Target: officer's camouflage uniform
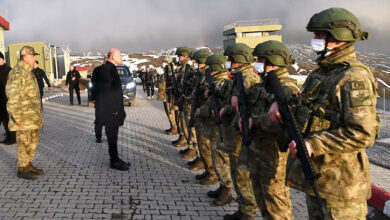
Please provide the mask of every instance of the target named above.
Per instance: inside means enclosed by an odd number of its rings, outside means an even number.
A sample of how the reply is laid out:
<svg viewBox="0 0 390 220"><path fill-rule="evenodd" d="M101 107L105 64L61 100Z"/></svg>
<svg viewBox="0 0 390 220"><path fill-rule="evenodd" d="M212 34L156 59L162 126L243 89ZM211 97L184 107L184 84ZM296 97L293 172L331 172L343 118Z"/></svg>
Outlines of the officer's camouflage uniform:
<svg viewBox="0 0 390 220"><path fill-rule="evenodd" d="M43 121L41 105L40 94L36 78L32 72L33 67L22 61L18 61L17 65L10 71L6 87L6 94L8 99L7 106L7 110L10 116L9 125L9 129L12 131L16 131L16 139L18 144L17 148L18 156L17 167L27 167L32 162L38 143L38 138L39 134L38 129L43 127ZM23 123L23 126L19 126L15 123Z"/></svg>
<svg viewBox="0 0 390 220"><path fill-rule="evenodd" d="M312 160L316 170L322 175L315 181L325 210L325 219L366 219L367 209L366 201L371 197L371 187L369 161L365 149L373 145L379 128L376 112L377 93L375 79L370 70L364 65L356 60L356 54L352 43L357 40L367 39L367 33L360 30L360 23L353 14L344 9L331 8L313 16L307 27L308 31L326 31L339 41L350 42L346 44L346 48L334 54L319 60L319 68L310 73L303 86L303 90L300 96L296 114L297 119L304 129L309 128L307 139L313 150ZM313 192L304 177L298 159L288 164L287 176L289 185L307 193L307 199L309 214L309 219L319 219L321 212L315 200ZM341 25L336 29L330 29L328 25L322 26L333 20L337 20ZM352 22L358 31L353 33L350 28ZM315 29L319 25L326 29ZM313 116L312 120L307 119ZM311 121L311 125L306 124ZM339 35L341 31L343 35Z"/></svg>
<svg viewBox="0 0 390 220"><path fill-rule="evenodd" d="M231 170L231 174L235 190L238 195L239 211L248 216L255 216L258 209L255 199L250 178L250 171L239 168L238 163L238 157L241 150L242 143L240 134L237 128L238 114L233 113L234 110L230 107L224 107L226 115L223 118L222 129L224 140L223 144L219 145L220 149L229 154L229 158ZM225 94L226 103L229 104L232 95L237 95L235 79L235 74L242 71L245 89L249 88L253 85L260 82L260 77L254 72L253 67L249 64L253 59L249 46L243 46L249 50L245 56L247 56L247 63L246 63L232 71L234 86L231 92Z"/></svg>

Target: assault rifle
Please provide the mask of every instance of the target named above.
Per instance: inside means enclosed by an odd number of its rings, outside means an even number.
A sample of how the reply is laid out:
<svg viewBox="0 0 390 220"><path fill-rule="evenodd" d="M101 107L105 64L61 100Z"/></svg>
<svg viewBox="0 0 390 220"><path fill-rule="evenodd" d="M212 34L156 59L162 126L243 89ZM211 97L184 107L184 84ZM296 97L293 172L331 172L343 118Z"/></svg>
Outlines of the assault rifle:
<svg viewBox="0 0 390 220"><path fill-rule="evenodd" d="M164 73L166 84L165 89L167 90L165 90L167 98L167 103L169 103L170 105L171 99L171 90L167 88L171 87L170 86L170 82L169 75L168 63L164 68Z"/></svg>
<svg viewBox="0 0 390 220"><path fill-rule="evenodd" d="M238 72L236 75L236 79L237 87L239 91L239 97L238 95L239 103L239 116L241 120L242 128L241 135L242 133L242 142L245 146L246 147L247 155L248 161L247 159L248 164L247 164L249 169L249 164L250 152L249 145L250 147L252 141L252 137L250 133L249 124L249 118L247 110L247 103L244 84L243 81L243 77L242 72Z"/></svg>
<svg viewBox="0 0 390 220"><path fill-rule="evenodd" d="M315 180L319 178L321 174L316 172L314 168L306 147L302 133L300 131L299 126L293 113L291 104L287 100L283 92L279 79L274 71L272 71L267 74L268 81L271 89L274 95L279 108L279 111L282 117L283 121L283 125L287 132L290 139L295 141L296 145L297 153L297 158L300 160L302 169L305 177L309 182L315 194L320 210L322 210L322 207L319 194L315 182ZM279 146L282 148L285 146Z"/></svg>
<svg viewBox="0 0 390 220"><path fill-rule="evenodd" d="M208 91L209 97L211 101L212 105L212 109L214 113L214 120L217 126L218 126L220 140L222 144L223 143L223 139L221 127L221 119L219 113L219 109L217 105L216 95L215 90L215 85L212 77L210 68L207 68L205 74L206 80L208 84Z"/></svg>
<svg viewBox="0 0 390 220"><path fill-rule="evenodd" d="M177 97L181 96L180 95L179 89L178 88L177 81L175 77L174 68L173 64L171 61L170 65L172 72L172 79L171 77L173 89L173 94Z"/></svg>

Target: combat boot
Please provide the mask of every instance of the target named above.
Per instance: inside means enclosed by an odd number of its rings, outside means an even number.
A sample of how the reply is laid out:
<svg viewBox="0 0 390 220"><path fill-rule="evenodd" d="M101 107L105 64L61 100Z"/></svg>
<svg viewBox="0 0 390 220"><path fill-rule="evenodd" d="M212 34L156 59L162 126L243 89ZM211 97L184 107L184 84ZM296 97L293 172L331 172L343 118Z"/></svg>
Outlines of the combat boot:
<svg viewBox="0 0 390 220"><path fill-rule="evenodd" d="M241 218L239 219L244 220L255 220L255 217L253 216L249 216L245 214L242 214Z"/></svg>
<svg viewBox="0 0 390 220"><path fill-rule="evenodd" d="M204 165L202 161L200 160L198 160L198 162L194 164L189 166L189 170L194 171L198 171L204 169Z"/></svg>
<svg viewBox="0 0 390 220"><path fill-rule="evenodd" d="M27 167L20 167L18 168L17 177L22 178L28 180L33 180L37 179L38 176L30 171Z"/></svg>
<svg viewBox="0 0 390 220"><path fill-rule="evenodd" d="M200 160L200 157L196 157L194 160L187 162L187 165L191 166L192 165L196 163L197 163L198 160Z"/></svg>
<svg viewBox="0 0 390 220"><path fill-rule="evenodd" d="M31 162L30 162L28 166L27 167L31 172L37 175L42 175L44 174L44 170L36 168L37 167L33 166Z"/></svg>
<svg viewBox="0 0 390 220"><path fill-rule="evenodd" d="M165 134L170 135L174 135L178 134L177 129L175 128L170 128L172 129L167 129L163 132L165 132Z"/></svg>
<svg viewBox="0 0 390 220"><path fill-rule="evenodd" d="M231 192L231 188L226 188L228 187L221 186L221 192L213 203L216 206L223 206L232 202L233 200L232 194Z"/></svg>
<svg viewBox="0 0 390 220"><path fill-rule="evenodd" d="M174 145L181 141L181 140L185 138L181 135L183 134L180 134L177 140L172 141L173 146Z"/></svg>
<svg viewBox="0 0 390 220"><path fill-rule="evenodd" d="M206 171L203 173L195 176L196 179L199 180L206 178L209 174L209 173L210 172Z"/></svg>
<svg viewBox="0 0 390 220"><path fill-rule="evenodd" d="M240 220L242 215L241 211L239 210L237 211L233 214L227 214L224 216L224 220Z"/></svg>
<svg viewBox="0 0 390 220"><path fill-rule="evenodd" d="M184 138L176 144L175 145L176 148L181 148L187 146L187 142Z"/></svg>
<svg viewBox="0 0 390 220"><path fill-rule="evenodd" d="M179 154L186 154L189 150L191 148L186 148L181 150L180 149Z"/></svg>
<svg viewBox="0 0 390 220"><path fill-rule="evenodd" d="M222 186L223 187L221 184L218 189L211 191L207 192L207 196L211 198L217 198L220 194L222 190Z"/></svg>
<svg viewBox="0 0 390 220"><path fill-rule="evenodd" d="M195 150L193 149L189 149L186 153L182 155L182 158L188 160L196 157L197 156Z"/></svg>
<svg viewBox="0 0 390 220"><path fill-rule="evenodd" d="M217 177L216 174L213 174L209 173L209 175L205 178L200 180L200 184L203 185L211 185L215 184L219 182Z"/></svg>

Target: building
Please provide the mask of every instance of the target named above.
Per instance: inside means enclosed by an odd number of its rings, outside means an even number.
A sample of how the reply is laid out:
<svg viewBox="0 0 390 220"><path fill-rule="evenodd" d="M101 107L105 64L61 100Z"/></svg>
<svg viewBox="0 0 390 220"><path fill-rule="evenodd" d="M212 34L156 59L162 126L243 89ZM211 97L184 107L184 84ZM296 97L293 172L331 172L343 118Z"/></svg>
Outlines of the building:
<svg viewBox="0 0 390 220"><path fill-rule="evenodd" d="M8 31L10 27L9 22L1 16L0 17L0 51L5 55L6 50L5 46L4 35L4 31Z"/></svg>
<svg viewBox="0 0 390 220"><path fill-rule="evenodd" d="M80 73L81 77L86 78L87 78L88 72L88 71L92 70L88 67L76 66L75 65L75 69Z"/></svg>
<svg viewBox="0 0 390 220"><path fill-rule="evenodd" d="M279 22L279 19L266 19L262 20L255 20L241 21L237 21L224 27L223 36L227 37L224 41L224 48L230 45L237 43L243 43L247 44L250 48L255 48L257 44L270 40L282 41L282 36L279 32L282 30L282 26Z"/></svg>

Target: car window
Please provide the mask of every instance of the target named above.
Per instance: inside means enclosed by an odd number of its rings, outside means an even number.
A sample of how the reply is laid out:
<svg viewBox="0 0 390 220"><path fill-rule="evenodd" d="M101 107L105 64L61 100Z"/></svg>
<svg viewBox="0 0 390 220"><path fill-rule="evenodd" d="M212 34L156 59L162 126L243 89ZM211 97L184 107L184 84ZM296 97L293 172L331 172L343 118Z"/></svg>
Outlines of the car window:
<svg viewBox="0 0 390 220"><path fill-rule="evenodd" d="M122 76L129 77L128 71L125 69L118 69L120 68L117 69L119 76Z"/></svg>

